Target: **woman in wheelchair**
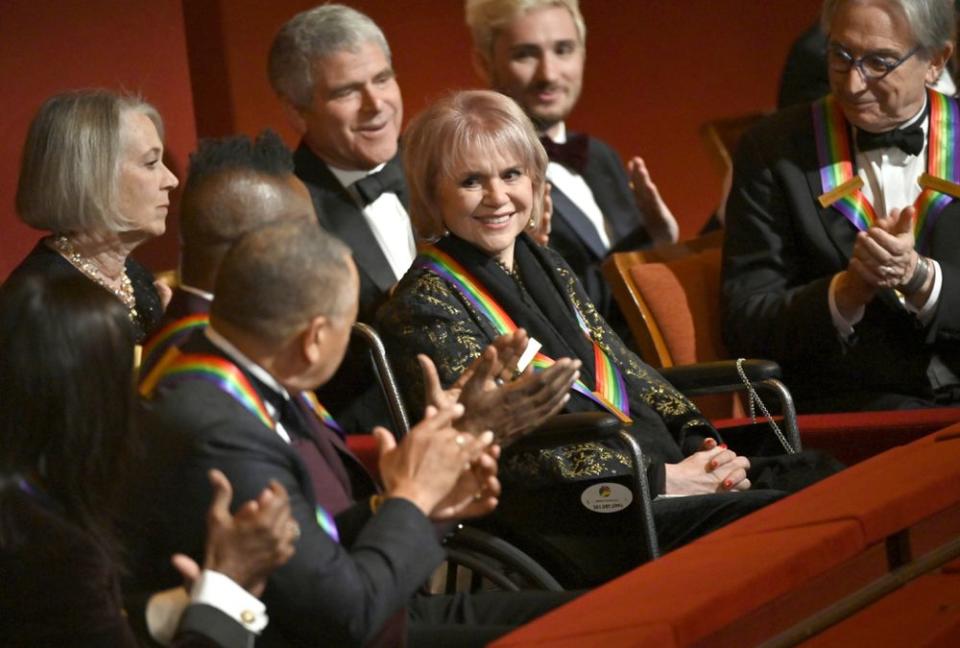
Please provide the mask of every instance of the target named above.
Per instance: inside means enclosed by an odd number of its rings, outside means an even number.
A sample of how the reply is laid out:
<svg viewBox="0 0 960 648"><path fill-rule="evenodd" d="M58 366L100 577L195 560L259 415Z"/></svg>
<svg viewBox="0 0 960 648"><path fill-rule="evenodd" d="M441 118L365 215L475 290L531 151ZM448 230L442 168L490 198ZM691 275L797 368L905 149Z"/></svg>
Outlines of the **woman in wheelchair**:
<svg viewBox="0 0 960 648"><path fill-rule="evenodd" d="M411 217L419 237L427 244L378 315L379 327L414 411L424 399L417 353L433 358L445 386L451 384L495 337L522 327L541 347L531 362L536 371L564 357L581 360L580 379L571 391L565 412L607 412L619 418L643 450L658 538L663 549L671 549L784 496L783 481L795 488L835 471L833 460L806 454L762 460L763 469L724 445L717 432L689 400L627 348L598 313L565 261L548 247L541 246L529 235L540 225L549 191L545 179L547 158L532 124L512 100L490 91L465 91L448 96L415 118L404 138L404 162L410 187ZM628 538L636 532L619 512L628 507L630 495L616 485L630 476L631 465L619 446L590 442L537 451L505 452L500 466L505 495L492 526L518 543L538 545L534 552L566 574L566 585L586 585L608 578L636 563Z"/></svg>

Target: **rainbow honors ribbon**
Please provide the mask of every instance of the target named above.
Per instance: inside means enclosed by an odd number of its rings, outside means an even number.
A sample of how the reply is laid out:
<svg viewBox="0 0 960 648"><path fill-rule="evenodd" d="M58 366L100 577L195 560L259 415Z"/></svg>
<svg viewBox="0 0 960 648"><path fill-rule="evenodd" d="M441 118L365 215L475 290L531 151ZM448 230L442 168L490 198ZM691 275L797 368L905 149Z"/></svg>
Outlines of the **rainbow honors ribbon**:
<svg viewBox="0 0 960 648"><path fill-rule="evenodd" d="M301 396L308 406L323 423L342 437L345 437L345 432L325 407L319 401L314 393L310 391L303 391Z"/></svg>
<svg viewBox="0 0 960 648"><path fill-rule="evenodd" d="M206 327L209 323L209 315L205 313L198 313L173 321L161 329L147 341L142 352L141 375L147 376L160 360L168 348L181 342L194 330Z"/></svg>
<svg viewBox="0 0 960 648"><path fill-rule="evenodd" d="M442 278L459 292L477 311L486 317L498 334L503 335L512 333L518 328L512 319L475 278L453 258L434 246L429 246L421 252L425 258L417 263L417 267L423 268ZM592 390L579 380L574 383L573 389L601 406L625 423L631 423L628 397L625 383L620 372L608 356L591 337L589 330L579 311L575 308L576 317L582 332L593 345L595 366L596 388ZM534 357L531 364L536 371L541 371L556 362L541 352Z"/></svg>
<svg viewBox="0 0 960 648"><path fill-rule="evenodd" d="M825 198L838 191L839 197L829 199L829 203L860 231L875 225L877 218L875 211L860 189L862 182L856 182L854 170L849 126L836 99L831 95L811 105L822 187ZM943 208L954 199L951 195L931 186L923 178L928 175L947 183L960 184L960 169L956 157L960 142L960 118L957 103L937 91L928 90L929 110L927 174L920 179L923 189L914 204L917 211L914 229L917 250L922 253L926 251L932 229Z"/></svg>
<svg viewBox="0 0 960 648"><path fill-rule="evenodd" d="M200 380L214 384L222 391L233 398L272 431L276 429L276 424L269 415L262 399L239 368L232 363L218 356L205 354L179 354L166 358L157 384L174 385L184 382ZM339 542L339 535L334 518L318 504L316 508L316 521L335 542ZM303 397L313 411L324 414L321 419L342 435L342 430L312 393L304 392Z"/></svg>

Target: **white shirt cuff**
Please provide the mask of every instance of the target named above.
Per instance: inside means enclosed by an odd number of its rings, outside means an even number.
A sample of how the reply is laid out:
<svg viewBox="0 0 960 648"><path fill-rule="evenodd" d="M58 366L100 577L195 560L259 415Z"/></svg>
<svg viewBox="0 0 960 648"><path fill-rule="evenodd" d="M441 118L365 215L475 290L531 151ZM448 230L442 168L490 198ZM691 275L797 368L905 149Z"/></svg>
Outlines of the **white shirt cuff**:
<svg viewBox="0 0 960 648"><path fill-rule="evenodd" d="M927 324L932 317L938 303L941 292L943 278L941 266L935 259L928 259L933 269L934 277L933 287L929 296L925 303L919 308L916 307L907 300L904 304L907 310L915 314L919 321L923 324Z"/></svg>
<svg viewBox="0 0 960 648"><path fill-rule="evenodd" d="M854 314L850 320L846 319L840 312L837 306L836 299L837 282L839 281L840 275L838 272L833 278L829 286L828 295L828 303L832 321L835 328L842 339L847 340L854 332L853 327L862 320L866 308L862 305Z"/></svg>
<svg viewBox="0 0 960 648"><path fill-rule="evenodd" d="M147 628L152 638L162 645L169 645L175 636L182 614L188 605L192 603L206 604L219 610L243 625L247 630L259 634L266 626L268 622L265 605L261 601L223 574L210 570L203 570L193 587L189 596L183 586L158 592L149 598L146 609Z"/></svg>
<svg viewBox="0 0 960 648"><path fill-rule="evenodd" d="M195 582L191 592L191 602L205 604L216 608L240 623L248 630L258 634L266 627L268 620L265 605L259 600L227 576L213 570L204 570L199 579Z"/></svg>

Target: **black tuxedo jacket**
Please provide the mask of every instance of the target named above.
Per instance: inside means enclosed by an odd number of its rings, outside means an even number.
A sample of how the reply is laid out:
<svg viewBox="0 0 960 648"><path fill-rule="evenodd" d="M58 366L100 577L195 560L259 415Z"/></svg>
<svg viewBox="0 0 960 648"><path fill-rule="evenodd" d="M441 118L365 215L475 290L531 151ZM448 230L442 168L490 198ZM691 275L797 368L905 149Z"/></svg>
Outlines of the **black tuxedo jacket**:
<svg viewBox="0 0 960 648"><path fill-rule="evenodd" d="M293 558L271 576L263 597L271 620L257 646L318 645L359 645L375 636L386 620L399 611L444 557L430 521L407 500L389 499L373 517L365 500L335 515L341 542L336 542L317 524L314 479L321 480L319 491L355 491L357 482L345 483L342 472L355 473L354 458L344 446L336 448L342 465L333 460L323 474L311 474L296 450L231 397L209 382L191 381L167 388L160 386L153 400L144 403L141 419L148 445L145 463L131 489L127 520L139 586L152 588L176 585L181 580L168 564L171 552L182 551L202 560L206 512L212 494L205 475L210 468L222 469L233 485L235 506L258 496L272 478L280 482L289 492L291 507L302 533ZM184 350L221 354L205 340L192 340Z"/></svg>
<svg viewBox="0 0 960 648"><path fill-rule="evenodd" d="M382 303L397 280L362 212L360 207L332 173L326 163L317 157L305 143L301 143L294 155L295 173L308 187L321 225L350 247L360 275L360 321L371 322L378 306ZM403 204L407 204L406 191L397 194Z"/></svg>
<svg viewBox="0 0 960 648"><path fill-rule="evenodd" d="M301 143L294 155L296 175L308 186L321 226L350 246L360 277L359 321L372 324L378 307L385 301L397 280L360 208L323 161L316 156L305 143ZM346 357L335 375L318 393L321 400L331 411L339 423L359 432L368 432L379 425L394 429L388 410L371 368L366 349L360 343L351 343ZM407 201L405 191L398 195L405 206ZM396 158L389 163L398 163Z"/></svg>
<svg viewBox="0 0 960 648"><path fill-rule="evenodd" d="M612 251L631 249L648 246L652 241L644 228L644 218L637 205L624 167L618 155L608 144L594 137L589 137L587 164L582 174L605 218ZM608 319L614 314L612 324L616 324L622 318L616 308L610 289L602 275L601 265L608 252L604 247L593 225L574 203L557 188L553 186L551 194L553 202L553 215L550 246L560 254L575 272L600 313Z"/></svg>
<svg viewBox="0 0 960 648"><path fill-rule="evenodd" d="M173 292L170 302L165 311L159 329L173 322L188 316L201 313L209 313L212 302L203 297L187 291L185 291L178 287Z"/></svg>
<svg viewBox="0 0 960 648"><path fill-rule="evenodd" d="M960 202L954 200L942 211L933 231L928 256L939 261L944 276L937 312L926 327L899 305L893 290L882 291L866 308L865 315L848 342L841 341L832 323L828 305L828 289L832 276L847 267L858 231L834 208L822 208L816 198L823 193L809 104L788 108L756 126L743 137L736 157L733 184L728 203L723 269L723 334L731 354L772 358L782 364L787 382L800 402L846 392L891 393L927 398L932 395L926 372L932 354L937 353L954 372L960 372Z"/></svg>

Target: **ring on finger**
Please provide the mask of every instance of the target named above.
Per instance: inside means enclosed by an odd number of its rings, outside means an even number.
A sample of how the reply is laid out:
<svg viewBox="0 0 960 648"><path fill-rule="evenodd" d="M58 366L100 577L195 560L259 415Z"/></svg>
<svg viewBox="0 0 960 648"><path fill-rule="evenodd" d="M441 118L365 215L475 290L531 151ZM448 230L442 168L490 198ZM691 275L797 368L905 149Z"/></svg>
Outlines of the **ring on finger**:
<svg viewBox="0 0 960 648"><path fill-rule="evenodd" d="M465 447L467 442L466 437L462 434L458 434L454 440L456 444L461 448Z"/></svg>

